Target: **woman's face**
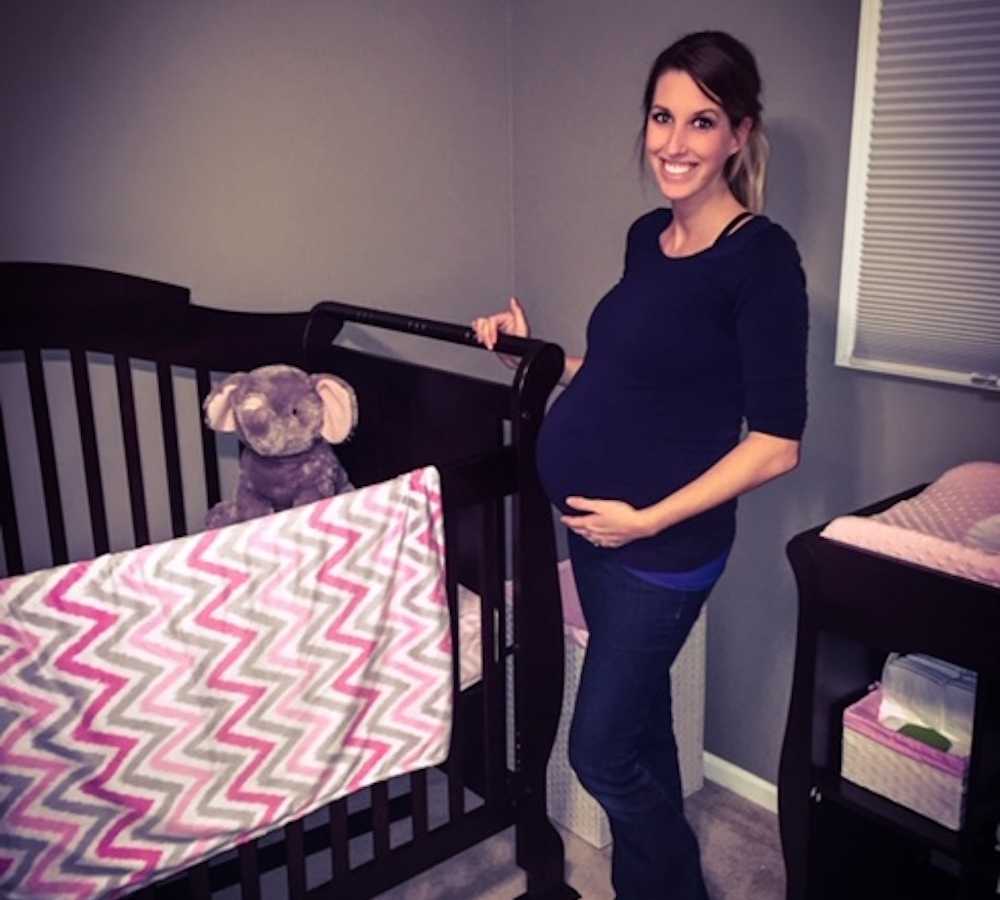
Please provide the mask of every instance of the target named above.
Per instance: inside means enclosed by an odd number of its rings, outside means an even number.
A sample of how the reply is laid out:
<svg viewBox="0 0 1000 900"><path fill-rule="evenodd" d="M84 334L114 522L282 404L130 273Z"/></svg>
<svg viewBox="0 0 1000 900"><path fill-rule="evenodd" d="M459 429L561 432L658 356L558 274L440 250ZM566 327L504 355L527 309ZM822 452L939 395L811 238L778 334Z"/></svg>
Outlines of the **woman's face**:
<svg viewBox="0 0 1000 900"><path fill-rule="evenodd" d="M726 160L744 145L751 121L746 118L734 132L728 118L721 106L705 94L687 72L668 69L657 82L646 128L645 145L647 158L658 185L664 196L674 204L707 198L721 191L728 190L723 174Z"/></svg>

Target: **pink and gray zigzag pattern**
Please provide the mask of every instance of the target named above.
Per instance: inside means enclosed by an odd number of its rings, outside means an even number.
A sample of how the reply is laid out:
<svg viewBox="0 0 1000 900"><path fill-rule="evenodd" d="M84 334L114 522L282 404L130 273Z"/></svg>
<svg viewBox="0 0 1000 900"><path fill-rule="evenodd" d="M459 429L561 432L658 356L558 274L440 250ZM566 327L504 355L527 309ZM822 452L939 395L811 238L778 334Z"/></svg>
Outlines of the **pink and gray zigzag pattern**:
<svg viewBox="0 0 1000 900"><path fill-rule="evenodd" d="M444 579L443 525L438 472L430 467L351 493L234 526L0 581L0 896L89 898L123 893L308 813L367 784L439 763L447 756L451 724L451 647Z"/></svg>

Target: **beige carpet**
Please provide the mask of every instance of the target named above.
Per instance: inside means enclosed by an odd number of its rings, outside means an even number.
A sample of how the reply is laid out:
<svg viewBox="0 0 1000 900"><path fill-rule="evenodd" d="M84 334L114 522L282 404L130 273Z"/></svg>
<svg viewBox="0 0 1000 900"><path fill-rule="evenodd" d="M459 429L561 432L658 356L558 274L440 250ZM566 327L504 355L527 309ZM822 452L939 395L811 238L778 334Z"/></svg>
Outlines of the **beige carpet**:
<svg viewBox="0 0 1000 900"><path fill-rule="evenodd" d="M703 864L710 895L715 900L785 900L785 875L776 815L706 780L704 788L686 801L687 815L698 835L701 846Z"/></svg>
<svg viewBox="0 0 1000 900"><path fill-rule="evenodd" d="M776 815L708 781L703 789L686 800L687 814L701 841L703 865L712 900L784 900L785 885ZM510 900L524 891L524 877L514 862L513 830L509 830L381 896L382 900ZM588 900L613 900L609 879L609 848L599 850L563 829L567 858L567 880Z"/></svg>

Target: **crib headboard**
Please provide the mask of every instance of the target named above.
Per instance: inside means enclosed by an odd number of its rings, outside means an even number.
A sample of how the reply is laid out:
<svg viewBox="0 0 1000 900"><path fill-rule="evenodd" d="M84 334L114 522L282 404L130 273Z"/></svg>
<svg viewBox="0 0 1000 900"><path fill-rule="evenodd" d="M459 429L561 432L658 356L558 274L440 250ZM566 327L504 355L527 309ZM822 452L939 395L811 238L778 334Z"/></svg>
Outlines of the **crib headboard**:
<svg viewBox="0 0 1000 900"><path fill-rule="evenodd" d="M175 383L178 371L189 371L201 400L221 374L277 362L338 374L352 384L358 395L360 417L354 436L336 450L355 484L369 484L425 464L444 466L462 459L467 477L533 481L533 466L519 465L517 452L504 454L506 420L514 450L539 424L546 399L562 369L562 350L548 343L507 339L504 349L524 358L512 386L337 346L332 343L347 320L475 346L470 328L324 302L314 312L265 314L221 310L194 305L186 288L124 274L62 264L0 263L0 283L5 325L0 338L4 364L23 361L53 565L72 559L64 513L67 464L60 460L52 416L74 415L78 421L80 450L94 556L116 548L109 535L105 504L107 462L102 464L101 423L95 416L91 372L97 354L113 368L134 545L151 541L142 455L141 421L155 416L136 395L133 365L143 359L155 379L172 537L195 531L201 512L185 507L184 470ZM23 572L25 564L14 508L10 416L0 416L0 519L8 574ZM199 423L206 504L210 506L221 498L216 434ZM71 390L52 393L43 364L54 352L69 362ZM476 472L466 464L478 454L501 453Z"/></svg>

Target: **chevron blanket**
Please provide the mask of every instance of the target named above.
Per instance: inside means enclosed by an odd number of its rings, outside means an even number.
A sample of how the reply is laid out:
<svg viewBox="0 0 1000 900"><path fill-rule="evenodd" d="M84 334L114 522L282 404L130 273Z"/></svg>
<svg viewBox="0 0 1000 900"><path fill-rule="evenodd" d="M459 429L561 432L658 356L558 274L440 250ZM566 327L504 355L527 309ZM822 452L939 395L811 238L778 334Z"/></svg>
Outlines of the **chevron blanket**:
<svg viewBox="0 0 1000 900"><path fill-rule="evenodd" d="M447 756L451 724L451 645L444 579L443 525L438 472L427 467L372 487L234 526L0 581L0 897L111 897L158 879L312 811L367 784L438 763Z"/></svg>

